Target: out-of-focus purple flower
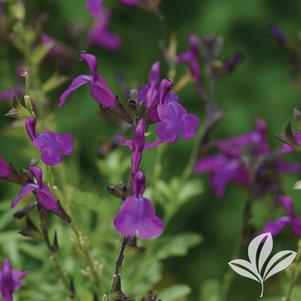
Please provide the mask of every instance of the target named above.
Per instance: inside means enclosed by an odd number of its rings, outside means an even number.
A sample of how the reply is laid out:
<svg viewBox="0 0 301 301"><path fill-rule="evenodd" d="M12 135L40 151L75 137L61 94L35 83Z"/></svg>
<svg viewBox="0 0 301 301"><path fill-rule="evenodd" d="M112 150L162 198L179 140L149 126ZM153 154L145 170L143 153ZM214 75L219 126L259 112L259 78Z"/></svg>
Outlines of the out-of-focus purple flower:
<svg viewBox="0 0 301 301"><path fill-rule="evenodd" d="M231 182L250 188L253 188L252 192L256 195L261 195L274 189L279 189L277 177L283 174L291 173L292 174L301 172L301 164L297 163L288 163L281 158L278 153L275 154L271 151L267 141L267 128L264 120L258 119L256 123L256 130L247 134L228 139L222 140L216 143L218 154L205 157L197 162L194 169L198 173L211 173L210 184L214 191L215 195L219 198L223 196L227 185Z"/></svg>
<svg viewBox="0 0 301 301"><path fill-rule="evenodd" d="M12 170L11 169L10 165L0 156L0 177L3 178L8 177L10 175Z"/></svg>
<svg viewBox="0 0 301 301"><path fill-rule="evenodd" d="M223 68L225 73L232 72L236 67L236 66L242 63L244 58L242 54L238 52L232 55L227 59L225 60Z"/></svg>
<svg viewBox="0 0 301 301"><path fill-rule="evenodd" d="M133 179L132 188L132 195L126 198L118 214L114 220L114 225L116 229L122 236L127 237L137 237L141 239L152 239L159 236L163 231L164 227L164 223L160 218L155 215L155 210L153 205L151 201L143 196L145 188L145 174L141 171L137 171Z"/></svg>
<svg viewBox="0 0 301 301"><path fill-rule="evenodd" d="M87 65L92 75L80 75L75 78L65 92L60 96L59 105L60 106L64 105L68 97L76 90L80 87L86 84L89 84L91 94L93 98L98 104L104 108L114 108L117 104L116 98L102 77L97 71L97 61L95 56L86 52L82 52L81 58Z"/></svg>
<svg viewBox="0 0 301 301"><path fill-rule="evenodd" d="M111 51L120 49L122 43L120 37L114 33L109 29L109 23L111 14L108 10L103 7L102 7L101 11L94 24L91 28L89 34L89 40L91 44Z"/></svg>
<svg viewBox="0 0 301 301"><path fill-rule="evenodd" d="M263 231L264 232L269 232L273 235L276 235L280 233L286 225L290 225L292 229L293 232L299 237L301 237L301 220L296 214L294 211L293 205L293 201L291 197L284 195L279 195L277 198L277 203L286 211L287 215L279 218L277 220L268 222Z"/></svg>
<svg viewBox="0 0 301 301"><path fill-rule="evenodd" d="M269 31L272 36L282 45L287 46L289 42L287 37L280 27L277 25L272 25L269 27Z"/></svg>
<svg viewBox="0 0 301 301"><path fill-rule="evenodd" d="M38 203L41 207L54 213L65 220L65 221L70 222L70 218L67 214L61 207L58 203L55 198L52 194L49 189L43 181L42 171L40 168L31 166L33 167L29 167L29 170L32 175L34 180L24 185L16 197L11 204L11 208L14 208L21 199L27 194L31 192L34 194Z"/></svg>
<svg viewBox="0 0 301 301"><path fill-rule="evenodd" d="M217 155L209 156L202 159L198 161L195 167L195 171L198 173L207 173L207 172L211 174L210 180L210 184L217 198L221 198L224 194L227 185L231 182L244 186L250 185L251 181L251 176L242 163L238 158L229 157L223 154L219 154Z"/></svg>
<svg viewBox="0 0 301 301"><path fill-rule="evenodd" d="M282 148L282 152L285 153L287 153L295 151L294 147L291 146L287 144L284 144ZM301 147L301 132L298 132L294 134L295 140L298 146Z"/></svg>
<svg viewBox="0 0 301 301"><path fill-rule="evenodd" d="M36 118L28 118L25 123L26 129L29 136L35 146L41 153L41 160L46 164L52 166L58 164L62 162L64 156L70 156L73 151L73 139L71 135L67 133L62 134L58 134L54 132L50 131L46 131L39 134L36 133Z"/></svg>
<svg viewBox="0 0 301 301"><path fill-rule="evenodd" d="M86 4L86 8L90 13L93 17L97 17L101 12L102 8L103 0L87 0Z"/></svg>
<svg viewBox="0 0 301 301"><path fill-rule="evenodd" d="M70 48L61 42L47 34L43 34L41 37L41 40L42 44L50 48L49 49L48 56L58 59L56 58L60 58L66 60L72 56L74 55L74 51Z"/></svg>
<svg viewBox="0 0 301 301"><path fill-rule="evenodd" d="M4 259L3 264L0 270L0 290L2 294L3 298L3 301L13 301L13 295L16 290L20 288L23 284L21 281L22 278L28 274L28 272L20 272L15 270L11 268L11 265L8 259Z"/></svg>
<svg viewBox="0 0 301 301"><path fill-rule="evenodd" d="M222 140L218 143L218 149L223 153L230 157L239 158L243 149L246 145L250 145L252 147L252 153L255 155L260 155L267 154L270 149L266 137L267 129L265 121L262 119L258 119L256 122L256 130L247 134L228 139Z"/></svg>
<svg viewBox="0 0 301 301"><path fill-rule="evenodd" d="M23 89L19 86L21 85L16 85L15 87L9 90L6 90L0 91L0 101L9 101L13 100L14 96L17 97L21 97L23 94Z"/></svg>
<svg viewBox="0 0 301 301"><path fill-rule="evenodd" d="M189 43L189 50L177 56L176 61L176 63L184 63L188 64L190 71L191 75L196 82L199 82L201 77L201 71L199 61L199 55L200 51L199 46L199 37L195 35L191 34L189 38L188 45Z"/></svg>
<svg viewBox="0 0 301 301"><path fill-rule="evenodd" d="M152 67L149 76L149 82L139 92L139 97L147 110L147 122L152 123L158 123L157 128L157 134L161 141L166 141L171 143L176 142L181 134L184 140L192 138L195 134L199 127L199 120L197 116L187 113L186 109L180 105L179 100L176 94L171 92L173 85L171 81L164 79L160 82L160 63L156 62Z"/></svg>

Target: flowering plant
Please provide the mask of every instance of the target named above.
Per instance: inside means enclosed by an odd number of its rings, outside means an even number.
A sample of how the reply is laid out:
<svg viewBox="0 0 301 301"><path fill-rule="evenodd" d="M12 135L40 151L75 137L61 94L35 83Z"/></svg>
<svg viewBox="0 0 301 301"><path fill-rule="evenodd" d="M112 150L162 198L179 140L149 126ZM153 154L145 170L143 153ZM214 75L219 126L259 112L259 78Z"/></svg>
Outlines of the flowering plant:
<svg viewBox="0 0 301 301"><path fill-rule="evenodd" d="M51 3L30 4L22 0L0 0L0 72L5 80L0 79L1 144L0 153L0 293L4 301L21 300L42 301L75 300L80 301L112 300L174 301L195 299L201 282L201 300L231 300L232 294L239 298L241 291L235 292L233 272L226 270L227 262L239 256L245 246L255 235L268 232L269 239L288 236L286 240L293 245L301 236L301 223L298 205L289 181L296 180L301 171L301 164L298 158L301 142L300 112L295 108L293 121L281 135L280 124L273 128L269 112L253 110L250 105L240 103L233 91L247 84L241 81L240 72L246 75L250 54L244 54L225 44L224 38L214 33L203 33L192 27L190 32L169 28L171 18L163 0L121 0L110 3L104 0L77 1L73 4L56 0ZM295 263L283 289L274 288L274 293L291 301L294 293L298 295L299 253ZM276 25L269 30L282 47L294 54L294 66L298 64L297 48ZM227 102L230 95L237 101ZM283 111L275 106L278 116ZM249 129L255 119L255 129ZM280 133L273 136L272 130Z"/></svg>

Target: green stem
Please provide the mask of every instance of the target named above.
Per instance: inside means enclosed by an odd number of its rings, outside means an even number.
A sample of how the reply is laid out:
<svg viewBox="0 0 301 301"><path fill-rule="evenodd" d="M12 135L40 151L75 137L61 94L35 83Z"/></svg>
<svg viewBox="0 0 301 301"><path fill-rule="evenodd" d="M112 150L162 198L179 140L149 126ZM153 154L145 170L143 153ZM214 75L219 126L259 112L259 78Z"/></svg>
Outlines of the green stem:
<svg viewBox="0 0 301 301"><path fill-rule="evenodd" d="M244 246L249 238L250 237L250 233L252 228L250 224L250 221L252 217L252 207L254 199L251 195L246 199L242 215L242 224L240 236L234 248L231 259L235 259L239 257L241 252L242 246ZM232 283L234 279L234 273L231 271L233 270L229 270L225 273L224 277L223 284L222 296L223 294L223 300L226 301L228 296L229 291L231 288Z"/></svg>
<svg viewBox="0 0 301 301"><path fill-rule="evenodd" d="M103 293L100 280L99 275L92 258L89 251L86 246L85 241L85 239L78 229L73 221L71 224L71 228L74 234L75 234L77 245L79 249L87 260L88 266L91 272L91 277L97 290L97 294L103 295Z"/></svg>
<svg viewBox="0 0 301 301"><path fill-rule="evenodd" d="M297 256L295 261L295 265L292 277L291 276L291 281L289 284L289 286L287 294L281 299L284 301L290 301L295 286L300 275L300 267L297 265L300 263L301 255L301 238L298 242L298 251Z"/></svg>

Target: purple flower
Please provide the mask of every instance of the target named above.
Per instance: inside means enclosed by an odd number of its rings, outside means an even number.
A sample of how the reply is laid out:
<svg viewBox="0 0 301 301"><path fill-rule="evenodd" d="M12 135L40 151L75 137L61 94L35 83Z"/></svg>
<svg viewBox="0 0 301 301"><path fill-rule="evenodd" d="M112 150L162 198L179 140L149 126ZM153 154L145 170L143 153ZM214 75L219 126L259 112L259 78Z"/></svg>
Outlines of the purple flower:
<svg viewBox="0 0 301 301"><path fill-rule="evenodd" d="M249 145L251 155L256 156L254 157L263 156L269 154L270 149L266 139L266 125L263 119L258 119L256 123L256 130L247 134L228 139L222 140L217 143L217 147L219 154L206 157L198 161L195 167L195 171L198 173L211 173L210 182L212 188L213 188L215 195L219 198L223 196L227 185L231 182L247 187L252 184L252 177L250 173L247 169L241 157L245 148ZM283 171L289 168L288 166L283 167Z"/></svg>
<svg viewBox="0 0 301 301"><path fill-rule="evenodd" d="M166 101L158 105L158 114L160 121L157 127L157 134L160 139L168 142L173 143L177 141L181 132L183 140L192 139L199 127L200 123L198 117L192 114L188 114L184 107L181 106L178 102L174 101L170 102Z"/></svg>
<svg viewBox="0 0 301 301"><path fill-rule="evenodd" d="M91 44L98 46L105 49L113 51L113 50L117 50L122 47L121 46L121 40L118 35L109 30L109 23L111 14L108 10L103 7L100 14L95 21L95 23L90 30L89 35L89 40Z"/></svg>
<svg viewBox="0 0 301 301"><path fill-rule="evenodd" d="M28 118L25 123L26 129L29 136L35 146L41 153L41 160L46 164L52 166L58 164L62 162L64 156L70 156L73 151L73 139L71 135L67 133L62 134L58 134L54 132L50 131L46 131L39 134L36 133L36 118Z"/></svg>
<svg viewBox="0 0 301 301"><path fill-rule="evenodd" d="M0 158L0 177L3 178L8 177L10 175L12 171L10 166L1 156Z"/></svg>
<svg viewBox="0 0 301 301"><path fill-rule="evenodd" d="M97 17L101 12L103 0L87 0L86 4L86 8L90 13L93 17Z"/></svg>
<svg viewBox="0 0 301 301"><path fill-rule="evenodd" d="M28 272L20 272L13 269L11 267L10 263L8 259L4 259L2 267L0 270L0 290L2 294L3 298L3 301L13 301L13 295L16 290L20 288L23 284L21 281L22 278L28 274Z"/></svg>
<svg viewBox="0 0 301 301"><path fill-rule="evenodd" d="M252 152L255 155L260 155L267 154L270 149L266 137L267 129L265 121L262 119L258 119L256 122L256 130L247 134L228 139L222 140L218 143L218 149L223 153L230 157L238 158L240 156L243 149L247 144L253 147Z"/></svg>
<svg viewBox="0 0 301 301"><path fill-rule="evenodd" d="M191 75L196 82L199 82L201 77L201 71L199 63L199 55L200 51L199 46L199 37L195 35L190 35L188 43L189 45L189 50L179 55L176 59L176 63L184 63L188 64L190 71Z"/></svg>
<svg viewBox="0 0 301 301"><path fill-rule="evenodd" d="M65 60L73 55L73 50L61 42L54 38L46 34L43 34L41 38L41 40L42 44L48 47L49 47L48 55L51 57L56 58L54 59L60 58L63 60Z"/></svg>
<svg viewBox="0 0 301 301"><path fill-rule="evenodd" d="M210 184L217 198L223 197L227 185L231 182L244 186L250 185L251 181L251 177L249 173L243 165L239 158L232 158L222 154L218 154L220 155L215 155L206 157L198 161L195 167L195 171L198 173L202 173L209 172L211 175L210 180Z"/></svg>
<svg viewBox="0 0 301 301"><path fill-rule="evenodd" d="M282 152L285 153L287 153L295 151L295 148L288 144L284 144L282 148ZM295 139L297 144L297 146L301 147L301 132L298 132L294 134Z"/></svg>
<svg viewBox="0 0 301 301"><path fill-rule="evenodd" d="M301 237L301 219L295 214L293 206L293 201L291 197L283 195L279 195L278 197L277 195L277 203L286 211L287 215L279 218L277 220L268 222L263 231L264 232L269 232L273 235L276 235L280 233L286 225L290 225L292 229L293 232L299 237Z"/></svg>
<svg viewBox="0 0 301 301"><path fill-rule="evenodd" d="M132 189L132 196L128 196L125 200L118 214L114 220L114 225L116 229L122 236L129 237L137 237L141 239L151 239L157 237L162 233L164 228L164 224L162 220L155 215L155 210L153 205L151 201L143 196L145 188L145 177L143 171L137 171L133 180Z"/></svg>
<svg viewBox="0 0 301 301"><path fill-rule="evenodd" d="M146 126L143 120L144 119L141 119L136 126L132 142L132 146L131 165L131 169L132 175L136 174L139 168L145 143L145 134Z"/></svg>
<svg viewBox="0 0 301 301"><path fill-rule="evenodd" d="M87 65L92 75L80 75L74 79L70 85L64 93L60 97L59 106L63 105L68 97L76 90L80 87L86 84L89 84L91 94L94 99L97 103L104 108L113 108L117 105L116 98L102 77L97 71L97 61L95 56L86 52L82 52L81 58Z"/></svg>
<svg viewBox="0 0 301 301"><path fill-rule="evenodd" d="M181 133L184 140L193 138L199 127L199 120L197 116L187 113L186 109L180 105L179 100L176 94L171 92L173 85L171 81L164 79L160 82L160 63L156 62L152 67L149 76L149 82L139 92L139 97L147 110L147 122L152 123L158 123L157 128L157 134L160 140L175 143Z"/></svg>
<svg viewBox="0 0 301 301"><path fill-rule="evenodd" d="M33 177L33 181L28 183L23 186L19 193L16 197L11 204L11 208L14 208L21 199L27 194L33 192L39 205L43 208L56 214L60 217L64 219L65 221L70 222L70 218L61 207L58 203L55 198L50 191L43 181L42 172L40 168L31 166L33 167L29 167L29 170Z"/></svg>
<svg viewBox="0 0 301 301"><path fill-rule="evenodd" d="M269 28L269 31L272 36L282 45L287 46L289 44L287 36L285 34L279 26L275 25L271 25Z"/></svg>
<svg viewBox="0 0 301 301"><path fill-rule="evenodd" d="M23 89L20 84L19 84L14 87L14 88L7 90L0 91L0 101L9 101L13 100L14 96L17 97L21 97L23 94Z"/></svg>

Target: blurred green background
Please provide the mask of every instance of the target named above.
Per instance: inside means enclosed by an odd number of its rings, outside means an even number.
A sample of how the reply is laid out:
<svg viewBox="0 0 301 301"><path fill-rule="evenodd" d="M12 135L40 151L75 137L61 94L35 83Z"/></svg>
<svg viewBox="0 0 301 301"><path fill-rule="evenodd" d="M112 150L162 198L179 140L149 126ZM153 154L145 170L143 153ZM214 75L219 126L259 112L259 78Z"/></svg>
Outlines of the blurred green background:
<svg viewBox="0 0 301 301"><path fill-rule="evenodd" d="M232 74L218 81L214 91L214 97L225 113L225 117L214 133L214 137L227 137L244 133L251 130L257 117L263 117L268 123L270 143L276 147L280 145L272 134L282 131L290 119L294 107L300 108L300 92L288 82L290 69L290 57L268 33L268 24L279 24L292 39L297 39L300 23L301 2L293 0L282 1L262 0L232 0L228 1L216 0L162 0L161 10L165 17L167 33L176 33L180 52L187 48L187 39L190 33L202 35L211 31L225 38L225 48L221 57L226 57L236 51L242 52L245 58L244 63ZM214 301L214 292L223 276L228 269L227 263L231 258L231 253L240 232L241 212L247 195L244 190L232 185L221 200L216 200L208 184L207 177L203 176L204 193L181 208L167 228L167 233L175 233L183 231L196 231L203 236L203 243L192 249L186 257L169 259L164 262L164 283L160 283L159 288L171 283L186 283L192 287L192 294L187 298L194 300ZM122 75L129 87L137 87L145 82L152 63L161 58L160 42L162 33L159 20L151 14L135 8L123 6L114 1L108 1L104 3L112 9L111 29L119 34L123 41L122 49L113 53L98 48L88 49L98 57L100 71L116 94L121 94L120 88L116 80L116 75ZM93 186L99 184L99 190L105 190L106 181L100 178L95 164L95 159L99 145L115 133L114 128L100 117L95 102L91 101L87 87L83 88L61 109L54 109L59 122L59 130L71 132L76 138L76 149L74 158L67 165L70 181L86 192ZM91 18L84 7L86 1L80 0L69 1L53 0L26 0L30 23L38 15L43 13L49 16L42 28L45 32L70 46L76 48L79 56L80 51L76 42L70 38L65 29L67 24L78 23L87 28L91 23ZM21 169L28 163L28 154L22 149L29 143L21 137L7 134L11 120L1 117L0 121L0 154ZM172 176L181 174L188 159L193 142L181 142L174 145L169 145L162 164L163 178L168 179ZM20 54L5 42L1 40L0 49L0 89L8 88L16 82L15 67L21 61ZM236 277L231 300L256 300L259 288L251 281ZM203 117L201 101L194 87L190 85L180 93L181 100L190 112L194 112ZM276 238L276 246L296 249L296 240L288 230ZM77 59L73 59L66 74L70 79L75 75L87 71L84 65ZM258 229L263 226L264 209L272 199L266 199L256 205L255 213ZM0 182L0 198L8 199L15 195L15 186ZM293 195L298 206L300 194L291 189L296 178L286 178L287 194ZM152 167L155 154L148 150L143 164L146 171ZM59 94L63 91L63 87L56 90L52 95L52 103L55 108ZM42 70L46 74L57 67L51 63L46 62ZM1 116L10 108L9 104L0 103ZM273 285L277 287L281 284L277 280L266 289L273 296ZM301 159L293 154L292 159Z"/></svg>

